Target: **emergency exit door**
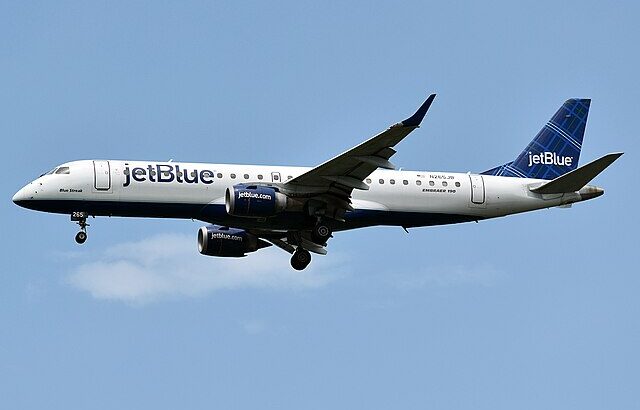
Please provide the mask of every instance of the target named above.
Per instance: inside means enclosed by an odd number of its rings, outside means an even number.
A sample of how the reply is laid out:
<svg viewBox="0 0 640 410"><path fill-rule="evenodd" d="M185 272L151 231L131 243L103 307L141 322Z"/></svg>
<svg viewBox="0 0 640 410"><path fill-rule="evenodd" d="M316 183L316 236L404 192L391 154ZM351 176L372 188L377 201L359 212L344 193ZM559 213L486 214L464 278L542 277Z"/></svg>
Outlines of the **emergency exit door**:
<svg viewBox="0 0 640 410"><path fill-rule="evenodd" d="M485 188L483 179L482 175L474 175L470 174L471 190L471 202L474 204L483 204L485 201Z"/></svg>

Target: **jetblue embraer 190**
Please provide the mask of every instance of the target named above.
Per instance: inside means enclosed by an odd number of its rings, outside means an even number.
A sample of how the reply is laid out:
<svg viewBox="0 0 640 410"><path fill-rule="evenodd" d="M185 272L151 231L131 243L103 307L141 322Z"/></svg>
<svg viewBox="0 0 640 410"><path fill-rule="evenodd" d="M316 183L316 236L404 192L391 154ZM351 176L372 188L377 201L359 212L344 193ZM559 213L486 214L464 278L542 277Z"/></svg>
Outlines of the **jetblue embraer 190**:
<svg viewBox="0 0 640 410"><path fill-rule="evenodd" d="M578 163L590 105L590 99L571 99L566 101L515 160L478 174L468 173L397 170L389 160L396 152L394 147L419 126L435 98L435 94L429 97L412 116L351 149L313 168L297 167L110 160L83 160L62 164L20 189L13 198L13 202L28 209L70 215L80 228L75 240L82 245L87 238L86 228L88 216L110 216L196 219L209 224L200 228L197 235L198 250L204 256L241 257L272 244L292 254L291 266L298 271L306 268L311 260L311 253L326 254L327 242L334 232L379 225L390 225L408 228L476 221L551 207L569 207L573 203L595 198L603 194L603 189L587 184L623 154L611 153L580 167Z"/></svg>

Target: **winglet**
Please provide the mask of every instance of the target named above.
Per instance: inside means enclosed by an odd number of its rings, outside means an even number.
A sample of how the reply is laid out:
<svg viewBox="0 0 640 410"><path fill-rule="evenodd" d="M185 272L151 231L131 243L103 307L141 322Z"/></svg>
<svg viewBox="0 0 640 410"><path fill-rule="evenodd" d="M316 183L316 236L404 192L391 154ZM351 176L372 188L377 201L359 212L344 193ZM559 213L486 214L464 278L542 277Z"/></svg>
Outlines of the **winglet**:
<svg viewBox="0 0 640 410"><path fill-rule="evenodd" d="M426 114L436 95L437 94L431 94L427 99L414 114L410 117L401 122L402 126L409 127L419 127L419 126Z"/></svg>

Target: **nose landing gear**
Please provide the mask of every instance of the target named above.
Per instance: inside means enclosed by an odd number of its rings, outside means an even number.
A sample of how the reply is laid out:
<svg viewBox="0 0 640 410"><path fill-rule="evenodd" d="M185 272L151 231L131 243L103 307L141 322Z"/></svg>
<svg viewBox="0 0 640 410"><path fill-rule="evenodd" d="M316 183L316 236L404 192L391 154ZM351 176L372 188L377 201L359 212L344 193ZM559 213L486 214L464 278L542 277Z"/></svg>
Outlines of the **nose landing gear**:
<svg viewBox="0 0 640 410"><path fill-rule="evenodd" d="M77 233L75 237L75 241L79 244L83 244L86 240L87 238L87 234L85 231L81 231Z"/></svg>
<svg viewBox="0 0 640 410"><path fill-rule="evenodd" d="M80 232L76 233L75 240L78 244L83 244L87 240L87 236L86 227L90 225L87 222L88 212L73 212L71 215L71 221L76 222L80 227Z"/></svg>

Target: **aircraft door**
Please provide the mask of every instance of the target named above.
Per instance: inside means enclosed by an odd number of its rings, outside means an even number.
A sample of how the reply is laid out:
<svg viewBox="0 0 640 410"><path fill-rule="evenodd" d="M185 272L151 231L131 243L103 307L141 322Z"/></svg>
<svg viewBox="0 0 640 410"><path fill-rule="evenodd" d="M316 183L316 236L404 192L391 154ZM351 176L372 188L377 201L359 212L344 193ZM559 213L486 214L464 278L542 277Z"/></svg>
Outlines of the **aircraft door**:
<svg viewBox="0 0 640 410"><path fill-rule="evenodd" d="M96 190L101 191L109 191L111 188L111 179L110 166L109 161L103 160L93 161L94 169L94 186Z"/></svg>
<svg viewBox="0 0 640 410"><path fill-rule="evenodd" d="M485 190L484 181L482 175L478 175L470 174L471 190L471 202L474 204L483 204L485 201Z"/></svg>

